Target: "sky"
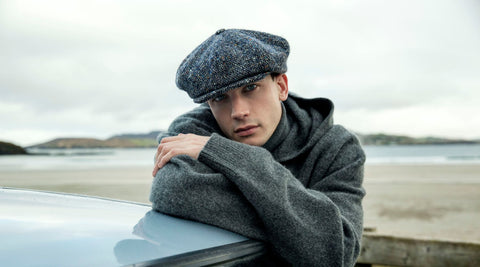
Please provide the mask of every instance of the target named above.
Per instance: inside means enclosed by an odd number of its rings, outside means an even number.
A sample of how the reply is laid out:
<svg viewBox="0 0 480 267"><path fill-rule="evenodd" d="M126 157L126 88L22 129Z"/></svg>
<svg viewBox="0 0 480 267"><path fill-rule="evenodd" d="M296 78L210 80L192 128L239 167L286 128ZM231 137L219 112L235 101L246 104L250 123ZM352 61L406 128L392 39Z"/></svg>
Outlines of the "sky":
<svg viewBox="0 0 480 267"><path fill-rule="evenodd" d="M137 0L98 1L44 0L0 0L0 140L26 146L40 143L59 137L87 137L103 139L122 133L142 133L165 129L174 118L196 106L186 93L176 88L175 81L176 70L183 59L198 45L221 28L239 28L269 32L287 38L291 47L288 65L289 91L305 97L327 97L335 103L334 122L361 134L375 133L472 139L480 139L480 0L422 0L302 1L249 1L173 0L169 1Z"/></svg>

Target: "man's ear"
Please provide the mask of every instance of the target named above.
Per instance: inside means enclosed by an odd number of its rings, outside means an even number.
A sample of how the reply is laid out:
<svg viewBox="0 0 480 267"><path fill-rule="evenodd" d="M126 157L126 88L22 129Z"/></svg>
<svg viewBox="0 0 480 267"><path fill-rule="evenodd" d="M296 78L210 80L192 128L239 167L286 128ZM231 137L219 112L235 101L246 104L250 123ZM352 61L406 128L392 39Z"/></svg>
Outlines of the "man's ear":
<svg viewBox="0 0 480 267"><path fill-rule="evenodd" d="M281 101L285 101L288 97L288 79L286 74L281 74L276 77L276 82L279 88L279 98Z"/></svg>

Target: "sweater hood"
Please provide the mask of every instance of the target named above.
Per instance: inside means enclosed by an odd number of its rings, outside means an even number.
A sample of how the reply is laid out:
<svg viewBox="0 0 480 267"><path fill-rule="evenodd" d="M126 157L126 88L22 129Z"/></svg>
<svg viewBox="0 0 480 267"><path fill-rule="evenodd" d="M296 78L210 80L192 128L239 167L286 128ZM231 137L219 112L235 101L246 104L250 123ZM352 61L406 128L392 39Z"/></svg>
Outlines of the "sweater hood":
<svg viewBox="0 0 480 267"><path fill-rule="evenodd" d="M333 114L334 108L333 103L329 99L323 98L306 99L290 94L287 100L283 102L283 112L281 120L274 133L267 143L263 147L270 151L278 161L283 162L294 158L305 152L310 150L319 140L333 125Z"/></svg>

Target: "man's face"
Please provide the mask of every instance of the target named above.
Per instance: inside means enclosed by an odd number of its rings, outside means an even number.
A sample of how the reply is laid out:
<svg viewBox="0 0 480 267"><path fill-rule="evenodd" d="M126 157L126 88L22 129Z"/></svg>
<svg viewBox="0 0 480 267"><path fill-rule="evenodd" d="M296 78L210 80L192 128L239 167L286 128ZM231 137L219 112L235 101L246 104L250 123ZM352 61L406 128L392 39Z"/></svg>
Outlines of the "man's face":
<svg viewBox="0 0 480 267"><path fill-rule="evenodd" d="M282 113L281 101L287 100L288 94L288 82L286 74L282 74L272 79L270 75L259 81L231 90L224 94L214 99L209 100L208 103L216 120L224 134L230 139L243 143L251 145L260 146L264 145L272 135L281 119Z"/></svg>

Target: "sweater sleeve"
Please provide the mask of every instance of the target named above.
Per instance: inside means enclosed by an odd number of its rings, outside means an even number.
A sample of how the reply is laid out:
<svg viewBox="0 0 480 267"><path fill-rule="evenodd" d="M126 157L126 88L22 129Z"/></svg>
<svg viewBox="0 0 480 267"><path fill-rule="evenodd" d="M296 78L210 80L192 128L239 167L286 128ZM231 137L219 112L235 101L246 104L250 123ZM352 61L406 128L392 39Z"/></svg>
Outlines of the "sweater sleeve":
<svg viewBox="0 0 480 267"><path fill-rule="evenodd" d="M204 164L185 155L172 158L170 162L157 172L152 184L150 198L154 210L171 215L214 225L243 235L250 238L265 241L266 239L262 223L253 207L245 198L238 188L220 173L214 171Z"/></svg>
<svg viewBox="0 0 480 267"><path fill-rule="evenodd" d="M150 197L153 209L163 213L214 225L238 233L250 238L265 241L266 239L262 223L254 209L235 185L220 173L186 155L174 157L162 168L158 171L152 183ZM214 119L206 105L202 105L188 113L177 118L171 125L167 131L159 134L158 143L164 137L176 135L180 133L194 133L199 135L208 136L214 132L218 132Z"/></svg>
<svg viewBox="0 0 480 267"><path fill-rule="evenodd" d="M355 138L347 134L337 147L334 158L328 158L328 170L314 171L311 185L307 188L286 168L276 161L268 151L260 147L253 147L229 140L214 133L200 155L199 160L222 174L235 184L253 207L263 223L268 241L286 260L297 265L310 266L353 266L359 253L363 216L361 202L365 192L362 187L364 154ZM323 167L325 163L317 163Z"/></svg>

